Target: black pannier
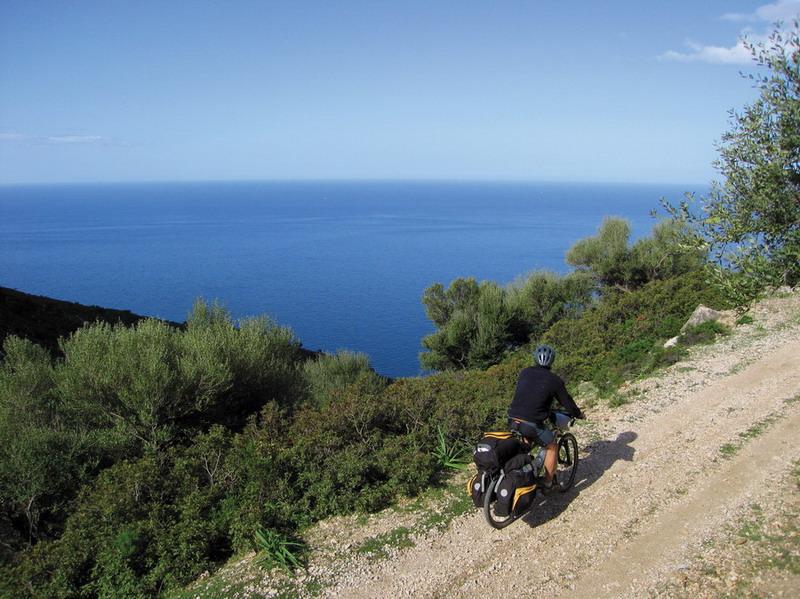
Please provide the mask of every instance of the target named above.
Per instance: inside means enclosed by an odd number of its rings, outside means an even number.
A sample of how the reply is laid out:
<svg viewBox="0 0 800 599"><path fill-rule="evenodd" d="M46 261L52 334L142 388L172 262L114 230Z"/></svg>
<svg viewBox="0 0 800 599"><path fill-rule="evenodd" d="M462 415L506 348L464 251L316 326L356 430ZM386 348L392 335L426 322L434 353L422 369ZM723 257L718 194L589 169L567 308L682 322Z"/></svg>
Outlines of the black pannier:
<svg viewBox="0 0 800 599"><path fill-rule="evenodd" d="M478 470L478 472L471 477L467 484L467 493L471 496L474 506L478 508L483 508L485 493L492 479L490 473L485 470Z"/></svg>
<svg viewBox="0 0 800 599"><path fill-rule="evenodd" d="M484 436L477 445L473 453L474 461L479 471L483 470L492 473L496 473L502 468L506 461L518 454L523 450L523 445L519 439L509 432L488 432Z"/></svg>
<svg viewBox="0 0 800 599"><path fill-rule="evenodd" d="M475 463L477 467L477 473L471 477L467 484L467 491L476 507L482 508L486 491L491 481L501 475L501 471L506 465L527 455L529 460L530 446L524 443L511 432L490 432L484 434L483 438L479 441L473 454Z"/></svg>
<svg viewBox="0 0 800 599"><path fill-rule="evenodd" d="M506 462L495 489L496 499L494 510L497 516L504 517L512 514L517 516L525 512L530 505L535 494L535 475L531 455L524 453L513 457Z"/></svg>

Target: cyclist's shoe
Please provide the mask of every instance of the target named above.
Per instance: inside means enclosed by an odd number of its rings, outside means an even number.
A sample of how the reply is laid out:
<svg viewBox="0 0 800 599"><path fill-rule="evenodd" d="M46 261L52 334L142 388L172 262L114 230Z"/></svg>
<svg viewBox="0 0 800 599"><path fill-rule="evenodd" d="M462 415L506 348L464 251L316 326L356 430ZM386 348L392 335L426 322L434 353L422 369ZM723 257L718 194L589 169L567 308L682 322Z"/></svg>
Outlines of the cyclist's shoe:
<svg viewBox="0 0 800 599"><path fill-rule="evenodd" d="M539 487L544 495L548 496L560 490L560 488L556 480L555 475L552 480L549 484L543 479L540 483Z"/></svg>

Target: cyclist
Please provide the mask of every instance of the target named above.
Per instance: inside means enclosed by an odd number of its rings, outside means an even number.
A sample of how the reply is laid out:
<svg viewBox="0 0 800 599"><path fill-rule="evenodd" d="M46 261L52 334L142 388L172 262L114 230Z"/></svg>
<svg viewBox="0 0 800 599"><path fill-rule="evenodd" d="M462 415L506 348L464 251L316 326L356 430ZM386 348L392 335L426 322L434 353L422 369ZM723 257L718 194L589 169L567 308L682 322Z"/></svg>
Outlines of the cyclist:
<svg viewBox="0 0 800 599"><path fill-rule="evenodd" d="M544 481L541 485L546 495L553 490L558 451L554 432L544 423L550 415L550 407L553 399L557 399L563 408L574 418L583 419L585 416L568 392L562 379L550 371L556 352L550 345L539 345L534 352L535 366L524 368L519 375L513 400L508 411L509 426L531 442L546 448L544 465L546 473Z"/></svg>

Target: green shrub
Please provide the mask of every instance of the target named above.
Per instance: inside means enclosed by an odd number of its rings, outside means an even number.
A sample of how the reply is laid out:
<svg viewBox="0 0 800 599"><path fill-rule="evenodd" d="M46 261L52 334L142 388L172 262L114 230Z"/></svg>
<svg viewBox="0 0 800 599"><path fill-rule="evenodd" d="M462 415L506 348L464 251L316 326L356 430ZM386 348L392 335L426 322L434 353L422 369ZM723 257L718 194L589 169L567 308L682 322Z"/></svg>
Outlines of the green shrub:
<svg viewBox="0 0 800 599"><path fill-rule="evenodd" d="M477 283L474 279L455 279L446 290L439 282L425 290L423 301L427 314L438 330L422 339L424 352L419 355L424 368L438 371L484 368L500 362L507 353L542 337L548 329L560 321L578 318L594 304L599 291L602 296L638 289L650 282L668 280L702 270L704 261L701 251L682 245L684 225L678 221L664 220L654 225L651 236L629 245L630 227L626 220L607 217L599 228L597 235L578 241L567 253L567 259L577 270L565 276L543 271L534 272L503 288L492 282Z"/></svg>
<svg viewBox="0 0 800 599"><path fill-rule="evenodd" d="M156 589L178 585L249 545L255 526L295 527L285 505L292 502L282 453L263 453L252 431L234 436L261 409L259 422L275 421L269 413L293 408L305 392L299 344L290 331L263 319L249 319L236 326L222 308L197 302L184 330L147 319L130 328L100 324L85 326L60 343L64 357L54 361L44 349L14 337L6 339L0 377L0 527L3 532L3 557L8 566L34 582L34 593L46 595L107 594L116 589L127 596L152 595Z"/></svg>
<svg viewBox="0 0 800 599"><path fill-rule="evenodd" d="M181 337L181 372L189 387L189 395L197 398L197 411L189 416L189 421L204 427L214 423L220 423L234 429L242 428L248 417L270 401L274 401L281 405L292 406L304 394L304 382L300 366L303 362L300 343L289 328L279 326L265 317L249 318L234 324L227 312L218 306L210 307L199 299L189 316L185 333Z"/></svg>
<svg viewBox="0 0 800 599"><path fill-rule="evenodd" d="M492 282L477 283L474 279L455 279L446 290L438 283L426 289L423 299L429 317L437 327L437 331L423 338L422 345L427 351L420 354L421 364L427 369L443 371L448 370L486 368L501 361L507 351L528 343L532 337L538 336L559 319L579 315L592 301L592 280L581 273L562 277L546 271L537 271L515 281L505 289Z"/></svg>
<svg viewBox="0 0 800 599"><path fill-rule="evenodd" d="M171 440L174 434L175 419L195 409L194 398L186 392L185 382L179 375L177 340L178 332L160 321L146 320L131 328L99 324L82 328L60 344L65 358L56 368L57 390L66 410L84 418L96 428L112 428L133 447L141 447L154 451Z"/></svg>
<svg viewBox="0 0 800 599"><path fill-rule="evenodd" d="M681 336L680 341L683 345L708 344L713 343L720 336L726 336L730 334L730 328L714 320L710 320L700 324L688 327Z"/></svg>
<svg viewBox="0 0 800 599"><path fill-rule="evenodd" d="M376 373L372 368L369 362L369 358L364 354L341 350L333 354L324 354L313 360L307 360L303 366L303 372L310 400L318 407L322 407L331 402L339 392L348 386L354 384L362 377L366 377L375 392L383 388L386 383L385 379Z"/></svg>
<svg viewBox="0 0 800 599"><path fill-rule="evenodd" d="M566 255L566 261L571 265L592 274L601 285L612 286L618 285L623 286L628 284L631 277L629 272L630 251L628 245L631 231L628 221L620 218L606 217L600 226L596 235L578 241L569 249Z"/></svg>
<svg viewBox="0 0 800 599"><path fill-rule="evenodd" d="M664 353L662 346L664 340L676 335L698 304L722 307L724 303L716 291L705 284L702 272L697 271L662 281L653 281L634 291L617 293L605 296L596 307L588 311L580 319L565 319L558 322L543 335L542 340L555 346L560 354L554 368L569 381L591 381L603 390L613 388L627 378L645 373L675 357L675 353Z"/></svg>
<svg viewBox="0 0 800 599"><path fill-rule="evenodd" d="M485 367L499 360L510 341L509 324L511 316L507 305L504 291L494 283L486 282L479 284L473 279L455 279L446 290L441 284L437 283L426 289L423 296L423 302L428 316L437 327L437 331L423 338L422 345L427 351L419 355L422 367L433 370L444 370Z"/></svg>
<svg viewBox="0 0 800 599"><path fill-rule="evenodd" d="M704 250L685 245L684 240L687 230L686 224L680 220L664 219L656 223L653 227L650 236L637 240L631 248L631 281L637 287L651 281L664 280L681 276L685 274L702 270L706 263L706 256Z"/></svg>
<svg viewBox="0 0 800 599"><path fill-rule="evenodd" d="M295 525L287 515L291 512L293 491L281 482L286 472L285 463L263 441L254 424L252 429L236 436L220 425L197 437L189 447L165 450L157 457L148 455L131 462L120 462L102 472L91 485L85 487L66 522L64 533L56 541L44 541L22 554L16 573L33 581L37 593L69 596L84 593L106 595L147 596L188 583L204 571L213 569L236 552L250 550L254 531L264 526L277 530L292 530Z"/></svg>
<svg viewBox="0 0 800 599"><path fill-rule="evenodd" d="M5 359L0 365L0 522L6 524L1 552L17 550L39 539L59 534L61 522L72 498L92 467L96 454L94 447L99 437L80 428L71 427L74 423L63 414L55 388L55 374L51 358L45 350L31 342L14 337L8 337L4 344Z"/></svg>
<svg viewBox="0 0 800 599"><path fill-rule="evenodd" d="M58 396L65 412L94 429L110 429L133 450L156 452L176 439L186 427L201 428L214 423L222 423L232 428L241 428L248 416L269 400L292 404L302 392L302 380L298 369L299 345L289 330L275 325L265 319L249 319L236 328L225 310L198 302L183 331L159 321L144 320L132 327L99 324L83 327L61 343L64 360L57 363L55 375Z"/></svg>
<svg viewBox="0 0 800 599"><path fill-rule="evenodd" d="M663 220L655 224L650 237L643 238L629 245L631 231L628 221L620 218L606 217L595 235L579 241L567 252L567 262L595 278L601 289L619 288L628 290L640 287L648 282L676 277L703 268L704 254L701 250L682 244L686 226L679 220Z"/></svg>
<svg viewBox="0 0 800 599"><path fill-rule="evenodd" d="M451 464L458 460L454 446L504 422L510 391L527 354L508 355L506 361L485 371L448 372L424 378L398 380L389 385L371 370L363 357L340 353L302 367L291 363L293 340L263 324L235 327L222 309L199 305L185 330L168 330L147 322L127 331L107 326L91 326L64 342L65 359L54 364L34 346L20 342L10 352L0 379L7 398L25 397L30 388L44 415L34 423L40 427L52 417L86 436L92 429L108 440L99 454L81 453L76 464L92 463L76 481L57 518L58 528L29 547L22 535L5 571L11 595L73 596L121 593L136 598L175 588L252 547L254 531L262 529L290 539L304 526L329 515L386 507L400 494L415 495L439 478L445 467L435 452L441 448ZM227 400L238 406L262 405L259 410L232 419L215 409ZM143 442L146 422L168 432L156 446ZM130 417L124 424L109 416L113 405L125 407ZM171 398L177 403L151 415L142 414L145 405L157 406ZM47 447L42 455L74 456L74 449ZM158 368L156 355L173 365L167 374ZM268 341L277 339L275 352L265 356ZM79 380L87 389L86 397L76 397ZM298 397L310 396L311 401L298 401L290 390L299 388ZM140 372L155 374L150 381L138 381ZM478 309L491 312L491 298ZM157 396L146 405L145 390ZM277 392L257 391L270 383ZM267 373L251 371L260 363ZM89 414L93 401L99 411Z"/></svg>
<svg viewBox="0 0 800 599"><path fill-rule="evenodd" d="M562 276L546 271L536 271L514 281L507 290L509 307L511 314L511 335L516 346L526 344L532 339L538 338L551 326L560 319L579 316L593 301L592 293L594 284L592 278L581 271Z"/></svg>

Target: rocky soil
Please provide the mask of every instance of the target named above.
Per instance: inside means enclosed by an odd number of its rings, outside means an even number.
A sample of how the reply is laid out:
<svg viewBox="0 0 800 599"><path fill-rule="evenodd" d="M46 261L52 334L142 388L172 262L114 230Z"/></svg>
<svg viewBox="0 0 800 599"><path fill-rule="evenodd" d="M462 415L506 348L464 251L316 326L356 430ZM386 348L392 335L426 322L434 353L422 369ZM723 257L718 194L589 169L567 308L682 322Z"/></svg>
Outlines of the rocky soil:
<svg viewBox="0 0 800 599"><path fill-rule="evenodd" d="M753 311L753 323L735 326L734 333L712 345L692 347L688 358L652 377L623 386L613 408L603 402L588 410L589 420L574 429L583 450L575 487L565 494L536 499L535 507L523 518L501 532L489 528L479 511L467 508L459 492L438 491L419 501L369 518L341 518L318 524L308 538L315 550L306 573L296 579L263 576L249 558L227 567L207 582L200 581L188 589L187 596L279 596L382 597L386 596L479 597L502 593L597 597L664 596L723 596L731 593L758 596L800 596L797 481L800 447L800 294L786 294L760 303Z"/></svg>

